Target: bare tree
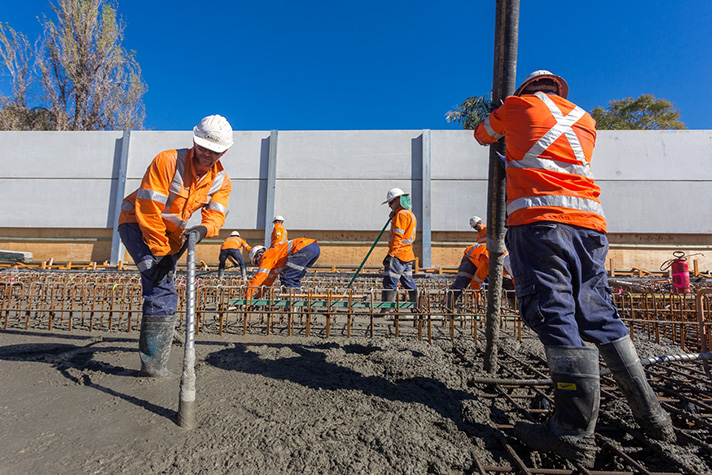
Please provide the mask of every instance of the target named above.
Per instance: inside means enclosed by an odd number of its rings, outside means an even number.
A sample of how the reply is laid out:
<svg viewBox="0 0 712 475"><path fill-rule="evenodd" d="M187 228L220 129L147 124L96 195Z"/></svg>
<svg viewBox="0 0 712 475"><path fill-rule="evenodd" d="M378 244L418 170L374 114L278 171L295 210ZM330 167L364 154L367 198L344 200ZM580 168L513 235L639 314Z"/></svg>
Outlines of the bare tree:
<svg viewBox="0 0 712 475"><path fill-rule="evenodd" d="M57 20L50 20L43 15L41 21L44 33L33 53L25 36L0 23L0 56L13 81L13 98L0 98L0 129L17 129L18 124L26 129L83 130L139 129L144 126L145 110L142 99L147 89L133 51L127 51L122 47L124 24L117 16L116 8L111 0L55 0L50 6ZM29 108L28 93L33 73L38 79L37 94L41 105ZM4 121L4 116L13 119ZM34 53L34 63L30 60Z"/></svg>
<svg viewBox="0 0 712 475"><path fill-rule="evenodd" d="M0 24L0 58L9 76L12 88L12 96L0 95L0 130L46 130L52 128L49 111L41 107L32 108L28 105L30 101L29 94L33 80L31 67L33 52L25 35L14 30L8 25Z"/></svg>

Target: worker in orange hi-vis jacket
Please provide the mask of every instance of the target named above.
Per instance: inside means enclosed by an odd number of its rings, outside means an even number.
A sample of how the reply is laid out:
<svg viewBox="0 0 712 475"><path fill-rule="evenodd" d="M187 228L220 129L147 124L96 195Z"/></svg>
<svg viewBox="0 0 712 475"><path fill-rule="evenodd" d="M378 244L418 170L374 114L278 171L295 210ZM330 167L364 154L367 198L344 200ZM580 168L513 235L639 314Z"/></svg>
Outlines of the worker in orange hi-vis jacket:
<svg viewBox="0 0 712 475"><path fill-rule="evenodd" d="M301 281L308 271L316 262L320 255L320 248L315 239L297 238L278 246L267 249L263 246L254 246L250 253L250 258L253 264L259 267L255 274L248 284L247 298L259 298L262 294L262 287L270 287L279 276L282 287L289 288L296 288L301 287Z"/></svg>
<svg viewBox="0 0 712 475"><path fill-rule="evenodd" d="M391 210L391 226L388 245L388 252L383 261L384 271L382 300L386 302L392 302L396 300L399 282L409 293L409 299L412 303L417 301L417 293L416 286L413 276L413 269L415 258L413 247L416 236L417 219L410 209L411 203L409 195L399 188L393 188L387 192L386 200L381 204L388 204Z"/></svg>
<svg viewBox="0 0 712 475"><path fill-rule="evenodd" d="M475 139L481 144L491 144L505 137L506 149L507 229L506 240L522 319L537 333L545 347L549 366L554 383L555 409L552 418L544 424L518 422L514 429L520 440L534 450L552 451L590 467L595 461L594 433L600 400L599 351L628 401L636 421L650 437L668 441L675 439L669 415L663 410L649 384L625 324L621 321L611 298L605 267L608 246L605 216L599 199L600 189L594 181L591 165L596 136L595 121L587 112L568 100L568 86L564 79L544 69L529 75L517 89L474 130Z"/></svg>
<svg viewBox="0 0 712 475"><path fill-rule="evenodd" d="M191 148L169 150L159 153L150 164L138 189L124 199L118 228L121 239L141 273L143 301L139 350L141 362L141 375L153 377L166 377L171 375L166 366L168 362L175 324L177 305L177 295L174 285L173 275L178 258L178 253L188 232L195 234L198 242L206 237L217 236L228 212L228 202L232 187L231 181L219 160L233 143L233 131L227 120L218 114L203 118L193 131L193 144ZM187 221L197 210L201 210L202 224L186 229Z"/></svg>
<svg viewBox="0 0 712 475"><path fill-rule="evenodd" d="M285 244L288 240L287 236L287 232L283 225L284 221L284 217L278 215L273 218L273 229L271 235L270 248L276 247L280 245Z"/></svg>
<svg viewBox="0 0 712 475"><path fill-rule="evenodd" d="M243 285L247 282L246 267L242 253L242 249L244 249L248 252L250 252L252 248L240 235L238 231L233 231L227 239L223 242L219 256L218 279L223 279L226 262L229 258L234 263L240 267Z"/></svg>
<svg viewBox="0 0 712 475"><path fill-rule="evenodd" d="M485 246L486 242L487 227L482 224L482 219L477 216L472 216L469 221L471 228L477 232L476 245Z"/></svg>

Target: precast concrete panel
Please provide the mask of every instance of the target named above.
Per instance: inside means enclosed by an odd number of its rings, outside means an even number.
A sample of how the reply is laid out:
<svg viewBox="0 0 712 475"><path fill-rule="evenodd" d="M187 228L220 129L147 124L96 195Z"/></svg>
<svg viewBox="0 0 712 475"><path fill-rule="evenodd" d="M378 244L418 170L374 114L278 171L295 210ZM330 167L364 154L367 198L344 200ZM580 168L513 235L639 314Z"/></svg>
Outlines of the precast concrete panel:
<svg viewBox="0 0 712 475"><path fill-rule="evenodd" d="M82 228L110 228L114 224L109 221L113 214L112 201L112 181L108 179L63 179L59 180L38 178L36 179L22 179L2 180L2 190L0 196L12 198L3 200L7 205L0 207L0 222L3 227Z"/></svg>
<svg viewBox="0 0 712 475"><path fill-rule="evenodd" d="M35 132L11 131L1 131L0 136L0 161L2 178L50 178L54 179L95 178L111 178L120 152L122 131L92 131L70 132L39 131Z"/></svg>
<svg viewBox="0 0 712 475"><path fill-rule="evenodd" d="M316 179L362 179L387 180L420 179L422 173L420 165L422 130L377 130L375 131L280 131L277 164L277 179L297 179L301 178Z"/></svg>
<svg viewBox="0 0 712 475"><path fill-rule="evenodd" d="M481 216L486 222L487 210L487 196L488 182L486 178L475 180L433 180L432 185L432 231L467 231L471 229L469 225L469 218L475 215Z"/></svg>
<svg viewBox="0 0 712 475"><path fill-rule="evenodd" d="M712 181L712 169L709 165L712 161L712 131L706 130L654 131L638 131L599 131L592 159L592 169L596 180L654 181L658 180L666 182L679 181Z"/></svg>
<svg viewBox="0 0 712 475"><path fill-rule="evenodd" d="M234 143L221 158L221 163L230 178L240 178L255 179L266 174L266 156L268 152L269 131L245 132L233 132ZM164 132L158 131L138 131L131 134L128 176L132 178L139 178L143 176L147 168L156 155L165 150L188 148L193 146L193 132L179 131Z"/></svg>
<svg viewBox="0 0 712 475"><path fill-rule="evenodd" d="M408 181L398 180L381 181L375 180L277 180L275 201L275 213L285 217L285 225L286 229L341 230L380 230L388 218L390 210L386 204L382 205L390 188L398 187L411 194L415 216L420 220L421 201L419 180Z"/></svg>
<svg viewBox="0 0 712 475"><path fill-rule="evenodd" d="M127 177L131 179L141 179L154 158L162 151L192 147L193 143L193 136L192 131L132 131L129 149L129 157L127 171ZM130 189L133 191L138 187L135 187ZM128 184L126 189L129 190Z"/></svg>
<svg viewBox="0 0 712 475"><path fill-rule="evenodd" d="M712 206L707 205L707 197L709 190L709 182L686 182L682 181L662 182L628 181L597 181L602 190L601 198L608 225L608 233L633 233L712 234Z"/></svg>
<svg viewBox="0 0 712 475"><path fill-rule="evenodd" d="M489 148L480 145L475 141L472 130L463 130L459 131L431 131L432 175L432 180L457 179L455 180L478 179L488 180Z"/></svg>

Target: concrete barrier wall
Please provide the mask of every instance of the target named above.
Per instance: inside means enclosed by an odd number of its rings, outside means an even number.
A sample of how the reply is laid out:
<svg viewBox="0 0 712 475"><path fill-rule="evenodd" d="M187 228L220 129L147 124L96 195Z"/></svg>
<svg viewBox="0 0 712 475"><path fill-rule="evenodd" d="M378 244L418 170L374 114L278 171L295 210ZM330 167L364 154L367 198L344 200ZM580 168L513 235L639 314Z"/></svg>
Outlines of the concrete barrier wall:
<svg viewBox="0 0 712 475"><path fill-rule="evenodd" d="M420 230L428 229L432 232L467 232L469 217L475 214L486 218L488 148L477 145L469 130L379 130L365 131L239 131L234 134L235 144L221 160L234 185L225 229L265 230L274 214L284 215L288 229L323 231L380 231L388 216L388 207L381 205L388 189L396 186L411 192ZM0 228L111 229L115 220L116 201L135 190L152 158L162 150L192 146L191 131L114 131L110 132L0 132ZM696 235L712 235L712 209L707 198L712 182L712 131L600 131L592 164L608 219L609 233ZM425 205L430 211L430 221L423 211Z"/></svg>

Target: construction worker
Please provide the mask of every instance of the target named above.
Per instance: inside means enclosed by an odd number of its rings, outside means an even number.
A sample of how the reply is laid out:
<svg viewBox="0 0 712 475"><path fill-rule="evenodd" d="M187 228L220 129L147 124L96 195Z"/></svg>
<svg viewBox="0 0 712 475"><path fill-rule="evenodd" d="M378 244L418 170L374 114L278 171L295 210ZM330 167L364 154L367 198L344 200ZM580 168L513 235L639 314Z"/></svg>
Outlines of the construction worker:
<svg viewBox="0 0 712 475"><path fill-rule="evenodd" d="M273 228L271 236L270 249L283 244L284 244L288 241L287 236L287 232L283 225L285 219L280 215L278 215L273 218Z"/></svg>
<svg viewBox="0 0 712 475"><path fill-rule="evenodd" d="M250 252L252 248L245 240L241 238L238 231L233 231L227 239L223 242L219 256L218 279L222 279L224 275L225 265L227 260L229 259L235 264L240 266L243 284L247 282L246 265L242 253L243 248L248 252Z"/></svg>
<svg viewBox="0 0 712 475"><path fill-rule="evenodd" d="M142 376L167 377L172 375L166 368L168 362L175 324L177 305L177 295L174 285L173 275L184 239L191 233L195 234L198 242L207 237L217 236L228 212L228 203L232 185L219 160L233 143L233 131L227 120L218 114L203 118L193 131L193 147L186 149L169 150L159 153L151 162L138 189L124 199L118 229L121 239L141 273L143 301L139 349ZM202 217L201 225L186 229L186 225L192 214L200 209Z"/></svg>
<svg viewBox="0 0 712 475"><path fill-rule="evenodd" d="M268 249L263 246L254 246L250 253L250 258L253 264L260 267L248 284L247 298L259 298L262 294L261 286L270 287L279 275L282 287L289 288L296 288L301 287L301 280L318 259L320 254L320 248L315 239L298 238Z"/></svg>
<svg viewBox="0 0 712 475"><path fill-rule="evenodd" d="M383 261L384 271L382 300L386 302L395 302L399 281L405 290L409 290L409 299L412 303L417 301L417 293L416 286L413 276L413 269L415 258L413 247L415 241L417 221L415 215L410 209L411 205L410 196L399 188L394 188L388 191L386 199L382 204L388 204L391 209L391 226L388 245L388 252Z"/></svg>
<svg viewBox="0 0 712 475"><path fill-rule="evenodd" d="M670 417L661 407L649 384L626 327L612 302L604 265L608 249L605 218L599 198L600 189L594 182L590 164L596 137L595 121L586 111L567 100L568 86L564 79L544 69L529 75L512 95L475 128L474 136L482 146L506 138L507 242L522 319L534 330L545 347L554 387L555 407L553 417L543 425L519 421L514 428L516 436L533 450L552 451L590 467L595 459L594 431L600 402L599 351L628 402L637 423L653 438L670 441L674 436Z"/></svg>
<svg viewBox="0 0 712 475"><path fill-rule="evenodd" d="M486 244L486 226L482 224L482 220L478 216L474 216L470 218L469 224L477 233L476 244L482 246Z"/></svg>

